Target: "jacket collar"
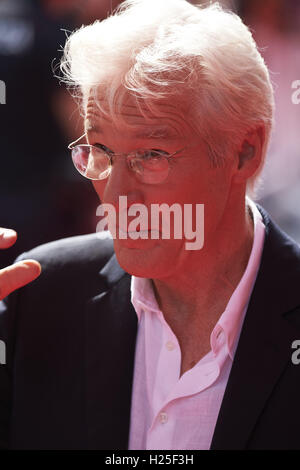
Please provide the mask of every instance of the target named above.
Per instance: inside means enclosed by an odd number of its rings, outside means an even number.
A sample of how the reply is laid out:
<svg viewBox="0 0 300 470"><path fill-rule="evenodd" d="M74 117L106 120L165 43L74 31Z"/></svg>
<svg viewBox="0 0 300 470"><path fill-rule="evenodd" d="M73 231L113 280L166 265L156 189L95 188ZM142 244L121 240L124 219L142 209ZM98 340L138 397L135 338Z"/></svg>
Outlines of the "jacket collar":
<svg viewBox="0 0 300 470"><path fill-rule="evenodd" d="M300 272L300 248L270 220L268 214L259 206L266 228L266 237L260 267L246 315L231 371L218 418L210 449L245 449L251 441L251 435L269 397L279 377L291 360L291 345L294 339L299 336L300 332L293 320L300 312L299 276Z"/></svg>

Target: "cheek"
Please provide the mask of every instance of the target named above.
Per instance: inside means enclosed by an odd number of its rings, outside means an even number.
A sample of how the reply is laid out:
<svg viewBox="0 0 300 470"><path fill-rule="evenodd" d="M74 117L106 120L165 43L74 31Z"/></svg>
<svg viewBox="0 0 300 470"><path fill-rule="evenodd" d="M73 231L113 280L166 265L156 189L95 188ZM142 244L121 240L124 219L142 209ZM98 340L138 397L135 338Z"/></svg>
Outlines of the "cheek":
<svg viewBox="0 0 300 470"><path fill-rule="evenodd" d="M194 170L188 173L182 172L180 183L177 190L176 195L178 199L193 205L193 216L195 221L195 204L204 204L204 214L205 238L215 230L223 216L224 211L228 200L231 184L230 171L226 168L199 168L195 165Z"/></svg>
<svg viewBox="0 0 300 470"><path fill-rule="evenodd" d="M105 180L101 180L95 181L96 180L92 181L93 186L100 200L104 199L103 198L104 193L107 181Z"/></svg>

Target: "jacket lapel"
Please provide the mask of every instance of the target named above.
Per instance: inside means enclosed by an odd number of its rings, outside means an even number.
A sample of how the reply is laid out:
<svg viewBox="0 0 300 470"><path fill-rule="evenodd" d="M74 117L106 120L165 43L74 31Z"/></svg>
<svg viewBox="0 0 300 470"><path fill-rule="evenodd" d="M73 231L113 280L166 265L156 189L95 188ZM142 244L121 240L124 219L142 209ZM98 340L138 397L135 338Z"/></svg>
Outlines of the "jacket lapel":
<svg viewBox="0 0 300 470"><path fill-rule="evenodd" d="M290 363L292 351L291 347L292 341L300 334L299 327L293 324L293 317L299 310L300 298L298 285L299 281L299 274L296 275L296 263L299 271L300 256L295 251L295 244L271 223L266 213L259 207L264 219L266 227L266 238L260 268L244 322L239 342L221 407L210 449L245 449L257 421L275 385L286 366Z"/></svg>
<svg viewBox="0 0 300 470"><path fill-rule="evenodd" d="M137 317L130 300L130 276L121 269L114 255L100 273L106 284L106 289L98 295L90 300L87 306L86 317L86 389L87 449L127 449L129 432L131 396L133 376L135 345L137 326Z"/></svg>

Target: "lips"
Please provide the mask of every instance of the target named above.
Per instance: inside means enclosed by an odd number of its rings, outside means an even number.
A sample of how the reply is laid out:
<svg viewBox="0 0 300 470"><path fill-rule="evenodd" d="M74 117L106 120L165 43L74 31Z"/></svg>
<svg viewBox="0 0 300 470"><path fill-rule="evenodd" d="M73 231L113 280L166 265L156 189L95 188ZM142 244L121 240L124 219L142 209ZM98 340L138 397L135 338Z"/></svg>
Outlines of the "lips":
<svg viewBox="0 0 300 470"><path fill-rule="evenodd" d="M146 232L157 232L161 233L161 229L160 231L159 227L153 226L152 227L145 230L141 230L141 224L137 225L136 230L128 230L129 225L130 227L131 222L129 219L127 225L121 223L123 222L119 220L117 224L116 225L116 229L121 231L125 233L129 233ZM150 224L144 224L149 227Z"/></svg>

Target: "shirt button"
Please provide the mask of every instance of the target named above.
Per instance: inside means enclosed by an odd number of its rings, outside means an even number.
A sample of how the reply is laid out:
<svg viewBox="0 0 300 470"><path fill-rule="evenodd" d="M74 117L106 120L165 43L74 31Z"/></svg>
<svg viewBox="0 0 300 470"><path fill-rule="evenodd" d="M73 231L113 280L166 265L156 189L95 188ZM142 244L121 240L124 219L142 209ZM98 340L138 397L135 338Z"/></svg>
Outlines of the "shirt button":
<svg viewBox="0 0 300 470"><path fill-rule="evenodd" d="M166 348L170 351L174 350L175 348L175 346L173 342L172 341L168 341L166 344Z"/></svg>
<svg viewBox="0 0 300 470"><path fill-rule="evenodd" d="M162 411L159 415L159 419L161 424L165 424L168 420L168 416L167 413L163 412Z"/></svg>

